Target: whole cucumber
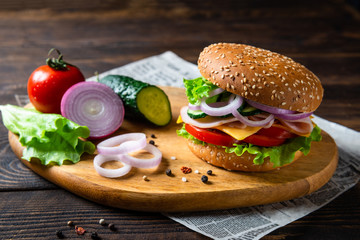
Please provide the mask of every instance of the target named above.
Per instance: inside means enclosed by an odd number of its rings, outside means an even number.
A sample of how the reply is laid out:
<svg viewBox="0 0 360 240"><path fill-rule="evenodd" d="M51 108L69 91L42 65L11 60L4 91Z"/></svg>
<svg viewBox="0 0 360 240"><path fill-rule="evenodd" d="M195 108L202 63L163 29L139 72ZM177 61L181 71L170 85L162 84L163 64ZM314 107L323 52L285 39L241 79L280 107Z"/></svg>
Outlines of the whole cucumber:
<svg viewBox="0 0 360 240"><path fill-rule="evenodd" d="M171 106L168 98L165 92L156 86L140 81L133 79L133 78L121 75L109 75L105 77L100 79L99 78L99 82L105 84L111 88L112 88L115 93L119 95L123 102L125 107L125 117L140 117L145 119L158 126L165 126L172 120Z"/></svg>

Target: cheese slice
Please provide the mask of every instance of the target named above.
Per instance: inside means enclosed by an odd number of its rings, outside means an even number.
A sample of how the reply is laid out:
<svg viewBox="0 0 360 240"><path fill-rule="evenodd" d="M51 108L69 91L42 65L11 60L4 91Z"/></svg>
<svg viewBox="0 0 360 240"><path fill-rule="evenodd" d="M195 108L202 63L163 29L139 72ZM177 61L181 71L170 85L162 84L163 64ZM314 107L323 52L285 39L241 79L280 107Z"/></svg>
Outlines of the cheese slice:
<svg viewBox="0 0 360 240"><path fill-rule="evenodd" d="M219 125L221 126L213 127L219 130L228 134L234 138L238 140L242 140L251 135L252 135L260 130L263 127L252 127L248 126L244 128L237 128L231 127L224 125Z"/></svg>

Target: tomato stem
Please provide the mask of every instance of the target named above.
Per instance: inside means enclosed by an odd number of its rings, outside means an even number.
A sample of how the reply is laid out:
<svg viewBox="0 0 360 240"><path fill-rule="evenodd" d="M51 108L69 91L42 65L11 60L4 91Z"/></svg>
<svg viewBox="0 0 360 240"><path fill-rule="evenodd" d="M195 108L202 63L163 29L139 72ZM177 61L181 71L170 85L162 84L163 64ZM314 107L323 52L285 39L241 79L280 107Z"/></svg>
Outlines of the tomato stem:
<svg viewBox="0 0 360 240"><path fill-rule="evenodd" d="M68 65L72 66L74 66L68 63L63 60L63 56L59 50L55 48L52 48L48 53L48 57L54 51L56 51L58 55L59 55L57 59L55 58L47 58L46 60L46 64L50 67L56 70L65 70L69 69L67 67Z"/></svg>

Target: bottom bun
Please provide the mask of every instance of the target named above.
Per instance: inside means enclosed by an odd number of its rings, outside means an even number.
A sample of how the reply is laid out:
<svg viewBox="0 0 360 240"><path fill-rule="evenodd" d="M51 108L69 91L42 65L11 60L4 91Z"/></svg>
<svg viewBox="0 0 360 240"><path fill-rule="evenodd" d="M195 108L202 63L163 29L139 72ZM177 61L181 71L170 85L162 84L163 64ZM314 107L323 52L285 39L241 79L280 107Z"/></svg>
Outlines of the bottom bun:
<svg viewBox="0 0 360 240"><path fill-rule="evenodd" d="M251 172L265 172L281 168L279 167L274 168L272 163L269 161L269 157L266 157L263 164L259 165L254 164L253 161L256 155L250 154L246 152L240 156L238 156L234 153L226 153L224 148L213 146L215 145L202 145L194 143L192 140L188 140L188 146L193 153L199 158L215 166L225 168L223 169L231 170ZM294 159L291 163L281 166L282 167L289 165L302 156L302 151L296 151Z"/></svg>

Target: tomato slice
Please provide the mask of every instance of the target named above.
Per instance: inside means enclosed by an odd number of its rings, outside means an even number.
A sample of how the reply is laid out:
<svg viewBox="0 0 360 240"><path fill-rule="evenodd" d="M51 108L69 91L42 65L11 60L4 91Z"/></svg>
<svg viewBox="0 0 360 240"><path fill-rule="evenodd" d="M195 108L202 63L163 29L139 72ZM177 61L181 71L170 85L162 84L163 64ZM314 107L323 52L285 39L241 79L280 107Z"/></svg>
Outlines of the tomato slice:
<svg viewBox="0 0 360 240"><path fill-rule="evenodd" d="M227 134L216 129L207 129L199 128L189 124L185 124L185 127L186 131L197 139L205 142L208 143L221 146L225 146L229 147L233 146L234 143L239 143L239 141Z"/></svg>
<svg viewBox="0 0 360 240"><path fill-rule="evenodd" d="M239 144L243 142L249 143L254 145L267 147L278 146L284 143L288 138L296 136L296 135L289 132L283 129L275 127L271 127L261 132L262 129L256 133L240 141L225 133L216 129L207 129L199 128L189 124L185 124L185 128L187 132L199 140L215 145L231 147L234 143Z"/></svg>
<svg viewBox="0 0 360 240"><path fill-rule="evenodd" d="M243 141L254 145L267 147L278 146L282 144L286 141L286 138L274 138L263 135L253 134L253 135L246 137L248 138L243 139Z"/></svg>
<svg viewBox="0 0 360 240"><path fill-rule="evenodd" d="M267 136L273 138L283 139L292 138L296 137L297 135L288 131L284 129L279 127L272 126L269 128L263 128L259 130L256 134L259 135Z"/></svg>

